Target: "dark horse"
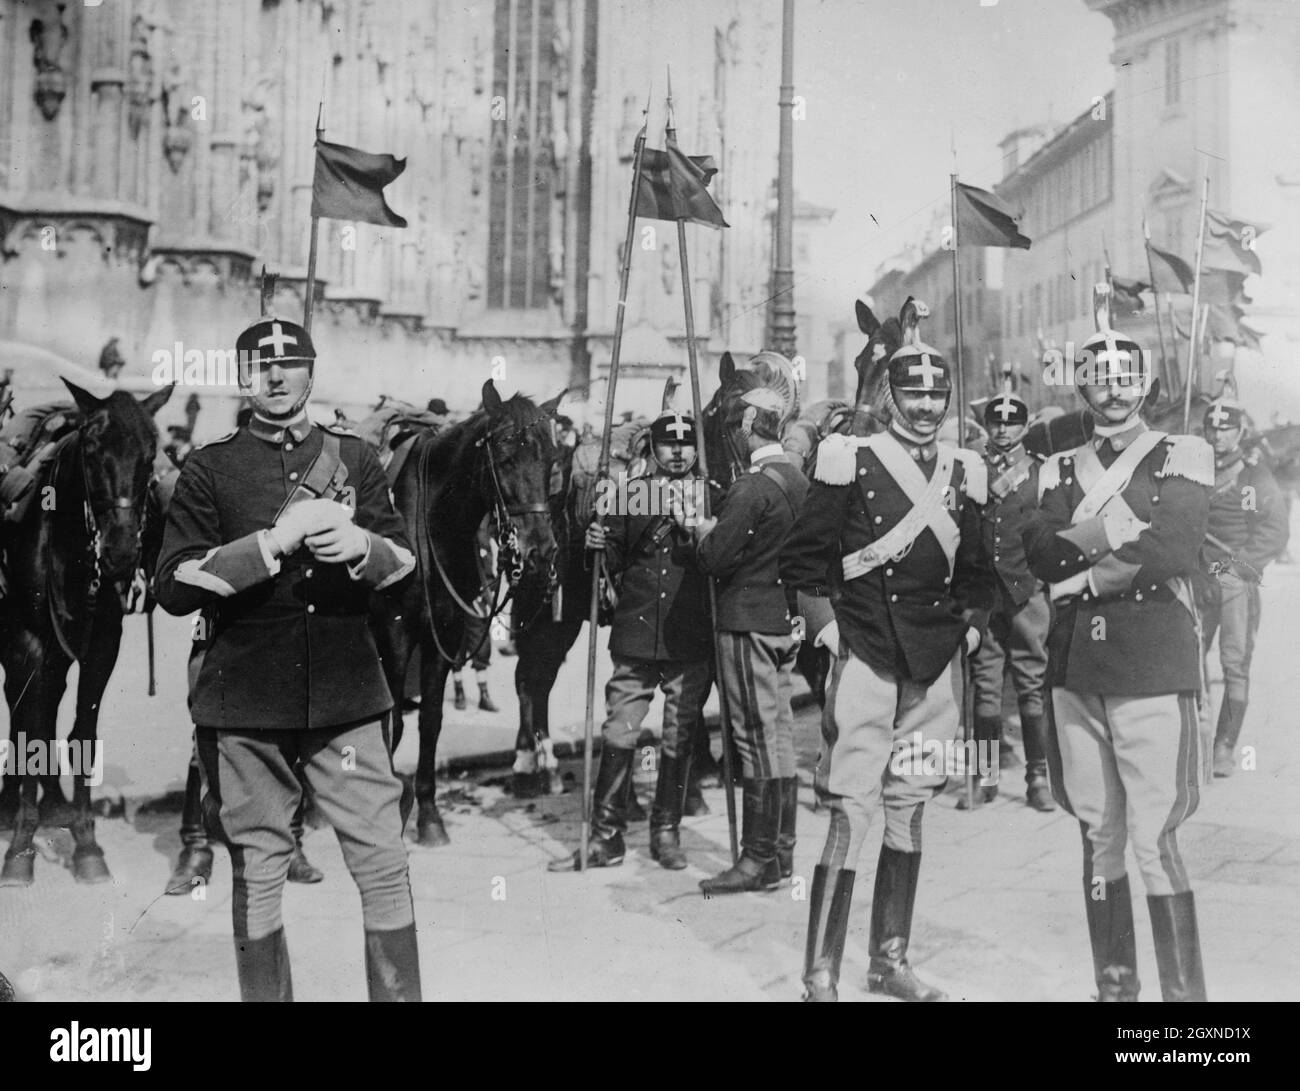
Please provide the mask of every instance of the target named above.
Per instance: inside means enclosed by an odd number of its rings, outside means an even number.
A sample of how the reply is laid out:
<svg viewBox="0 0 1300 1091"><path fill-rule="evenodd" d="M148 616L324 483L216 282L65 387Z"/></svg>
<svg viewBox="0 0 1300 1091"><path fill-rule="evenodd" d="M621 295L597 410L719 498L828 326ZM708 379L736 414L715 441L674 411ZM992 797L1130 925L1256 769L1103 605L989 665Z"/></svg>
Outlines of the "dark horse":
<svg viewBox="0 0 1300 1091"><path fill-rule="evenodd" d="M538 407L521 394L503 402L490 380L483 386L483 408L466 420L447 429L418 436L394 483L394 503L406 522L417 562L416 575L396 597L374 596L375 626L386 675L395 700L392 748L399 744L403 727L401 710L407 666L416 647L420 652L419 756L415 780L419 843L426 846L446 845L449 840L436 803L436 749L442 725L442 703L446 679L462 641L466 618L474 613L481 591L475 534L486 515L494 512L500 536L501 566L515 584L525 571L549 573L556 550L548 498L556 447L553 434L554 414L562 394Z"/></svg>
<svg viewBox="0 0 1300 1091"><path fill-rule="evenodd" d="M153 416L173 392L169 386L140 401L120 390L100 399L69 383L82 420L62 438L40 472L27 510L7 538L11 591L0 615L0 632L12 742L31 760L34 751L44 754L45 775L29 773L6 781L4 797L17 800L14 834L0 871L0 886L28 886L34 879L34 836L39 824L70 826L75 844L71 870L79 882L104 882L112 878L96 840L89 795L101 700L119 652L125 598L139 570L158 438ZM57 714L73 660L80 664L75 720L65 748L55 746ZM61 754L68 754L76 788L69 807L58 781ZM38 805L38 782L44 789Z"/></svg>

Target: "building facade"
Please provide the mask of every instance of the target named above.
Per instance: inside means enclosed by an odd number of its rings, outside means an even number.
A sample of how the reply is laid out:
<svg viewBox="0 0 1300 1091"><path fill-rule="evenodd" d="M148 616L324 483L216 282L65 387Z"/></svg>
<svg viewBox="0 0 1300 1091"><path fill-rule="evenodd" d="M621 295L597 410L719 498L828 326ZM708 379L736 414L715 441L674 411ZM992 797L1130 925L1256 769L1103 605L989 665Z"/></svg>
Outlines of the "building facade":
<svg viewBox="0 0 1300 1091"><path fill-rule="evenodd" d="M109 336L118 336L128 378L145 385L160 352L225 350L258 309L258 274L264 265L281 276L273 309L289 318L302 315L308 253L314 133L323 98L324 139L406 158L407 171L385 190L389 205L409 221L406 230L321 220L313 333L320 355L316 401L357 415L385 394L421 402L438 395L463 412L477 406L483 381L545 398L567 386L580 414L602 411L631 178L631 150L650 94L649 144L662 147L668 64L681 147L720 159L714 192L732 228L719 232L687 225L692 291L707 391L722 348L758 351L770 261L766 200L776 164L778 19L738 0L654 0L633 6L606 0L466 0L455 4L353 0L114 0L97 5L35 0L0 0L0 340L37 345L90 367ZM668 374L680 378L686 361L676 225L640 221L635 243L621 407L642 411ZM235 414L233 390L205 387L199 436L224 432ZM54 390L50 375L20 366L15 377L20 399Z"/></svg>

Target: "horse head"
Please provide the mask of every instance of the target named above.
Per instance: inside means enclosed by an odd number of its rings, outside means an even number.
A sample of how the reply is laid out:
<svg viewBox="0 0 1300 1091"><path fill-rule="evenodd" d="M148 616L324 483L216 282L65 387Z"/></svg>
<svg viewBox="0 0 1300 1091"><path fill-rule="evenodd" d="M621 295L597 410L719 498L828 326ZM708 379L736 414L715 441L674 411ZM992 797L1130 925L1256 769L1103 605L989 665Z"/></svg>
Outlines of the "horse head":
<svg viewBox="0 0 1300 1091"><path fill-rule="evenodd" d="M532 571L548 571L558 550L551 519L552 472L559 453L555 432L555 414L565 391L539 406L520 393L503 401L490 378L483 386L481 436L477 442L484 452L486 501L497 516L499 539L504 552L513 554L517 565Z"/></svg>
<svg viewBox="0 0 1300 1091"><path fill-rule="evenodd" d="M730 353L725 351L720 360L719 371L720 385L702 411L703 420L700 427L710 474L710 486L717 492L723 492L748 468L748 458L737 450L725 426L729 414L737 399L762 384L761 376L753 370L737 367Z"/></svg>
<svg viewBox="0 0 1300 1091"><path fill-rule="evenodd" d="M926 303L909 296L904 303L897 318L889 317L882 323L877 319L868 300L859 298L854 305L859 328L869 339L855 360L854 366L859 378L856 396L856 405L863 409L883 427L888 423L885 394L888 378L888 365L890 357L908 340L916 337L920 319L930 316L930 311Z"/></svg>
<svg viewBox="0 0 1300 1091"><path fill-rule="evenodd" d="M144 515L157 452L158 434L153 415L169 400L174 386L167 386L139 401L126 392L118 389L101 398L64 379L83 417L78 432L80 476L88 534L92 537L100 578L111 582L131 581L140 563Z"/></svg>

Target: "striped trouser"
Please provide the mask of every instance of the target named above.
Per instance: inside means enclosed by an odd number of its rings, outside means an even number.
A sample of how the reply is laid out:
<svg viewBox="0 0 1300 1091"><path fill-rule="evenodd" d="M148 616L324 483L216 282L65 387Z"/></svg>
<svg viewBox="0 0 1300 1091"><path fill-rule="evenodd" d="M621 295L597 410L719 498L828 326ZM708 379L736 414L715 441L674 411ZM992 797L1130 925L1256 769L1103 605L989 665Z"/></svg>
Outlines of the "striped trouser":
<svg viewBox="0 0 1300 1091"><path fill-rule="evenodd" d="M792 677L797 647L790 634L769 634L750 632L724 631L719 633L721 683L725 689L734 740L742 761L743 777L751 780L795 777L797 772L794 744L794 725L791 707Z"/></svg>
<svg viewBox="0 0 1300 1091"><path fill-rule="evenodd" d="M1055 716L1049 748L1053 786L1060 785L1058 801L1081 822L1092 850L1092 875L1110 881L1124 876L1126 843L1130 839L1148 895L1168 895L1192 889L1177 842L1177 827L1197 810L1200 784L1204 779L1204 752L1193 694L1172 694L1138 697L1102 695L1054 688L1052 694Z"/></svg>
<svg viewBox="0 0 1300 1091"><path fill-rule="evenodd" d="M821 864L855 870L874 811L883 798L885 813L884 844L899 852L920 853L924 803L945 788L949 753L959 732L960 672L951 662L942 675L928 686L883 674L844 650L834 664L823 714L823 744L815 782L819 798L829 809L831 819Z"/></svg>

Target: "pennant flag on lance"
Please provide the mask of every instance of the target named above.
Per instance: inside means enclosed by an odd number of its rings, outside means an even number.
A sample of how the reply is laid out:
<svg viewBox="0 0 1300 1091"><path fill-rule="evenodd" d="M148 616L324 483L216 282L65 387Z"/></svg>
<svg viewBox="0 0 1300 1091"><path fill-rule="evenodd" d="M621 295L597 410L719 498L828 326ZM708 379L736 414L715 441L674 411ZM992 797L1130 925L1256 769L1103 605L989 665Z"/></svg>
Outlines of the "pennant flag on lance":
<svg viewBox="0 0 1300 1091"><path fill-rule="evenodd" d="M1267 230L1267 225L1237 219L1227 214L1207 210L1205 226L1206 234L1203 262L1203 268L1225 270L1259 275L1263 271L1260 259L1254 248L1254 239Z"/></svg>
<svg viewBox="0 0 1300 1091"><path fill-rule="evenodd" d="M1000 198L990 192L958 182L955 187L954 205L957 222L957 240L959 245L969 245L1029 249L1032 241L1018 230L1020 217Z"/></svg>
<svg viewBox="0 0 1300 1091"><path fill-rule="evenodd" d="M636 216L662 220L681 220L718 228L729 226L706 187L718 169L712 156L687 156L681 152L674 138L668 136L665 150L644 148L636 204Z"/></svg>
<svg viewBox="0 0 1300 1091"><path fill-rule="evenodd" d="M1195 274L1190 264L1176 255L1158 248L1148 242L1148 251L1151 261L1151 275L1154 282L1153 286L1156 291L1182 294L1191 291L1195 280Z"/></svg>
<svg viewBox="0 0 1300 1091"><path fill-rule="evenodd" d="M1112 314L1116 317L1136 314L1145 310L1141 293L1150 289L1150 285L1143 281L1114 276L1111 279L1112 294L1111 299Z"/></svg>
<svg viewBox="0 0 1300 1091"><path fill-rule="evenodd" d="M1201 297L1203 302L1214 304L1247 304L1253 301L1244 293L1244 284L1247 274L1243 272L1236 272L1218 269L1202 269Z"/></svg>
<svg viewBox="0 0 1300 1091"><path fill-rule="evenodd" d="M401 228L407 227L407 221L390 209L384 198L383 189L403 173L407 162L388 154L376 154L337 144L328 143L317 139L311 215L316 218L356 221Z"/></svg>

